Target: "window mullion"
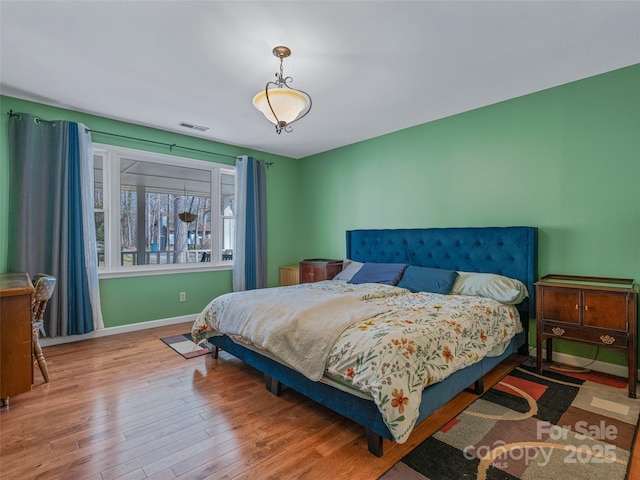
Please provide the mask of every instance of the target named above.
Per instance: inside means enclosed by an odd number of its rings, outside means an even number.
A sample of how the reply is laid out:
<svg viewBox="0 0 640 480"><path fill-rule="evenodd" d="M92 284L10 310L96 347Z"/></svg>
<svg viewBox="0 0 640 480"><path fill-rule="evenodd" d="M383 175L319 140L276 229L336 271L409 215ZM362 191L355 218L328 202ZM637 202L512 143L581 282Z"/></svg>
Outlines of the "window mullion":
<svg viewBox="0 0 640 480"><path fill-rule="evenodd" d="M211 213L210 217L211 221L211 228L212 232L211 237L211 260L217 264L221 262L222 246L221 202L221 177L219 168L215 168L211 173Z"/></svg>
<svg viewBox="0 0 640 480"><path fill-rule="evenodd" d="M113 152L109 152L109 166L108 170L109 194L109 227L108 236L109 246L108 250L109 254L108 259L109 271L114 271L120 268L120 174L120 157Z"/></svg>
<svg viewBox="0 0 640 480"><path fill-rule="evenodd" d="M146 202L146 190L145 186L139 185L136 188L136 217L137 223L136 228L137 260L137 265L144 265L147 263L146 258L146 246L147 242L146 233L146 219L147 215Z"/></svg>

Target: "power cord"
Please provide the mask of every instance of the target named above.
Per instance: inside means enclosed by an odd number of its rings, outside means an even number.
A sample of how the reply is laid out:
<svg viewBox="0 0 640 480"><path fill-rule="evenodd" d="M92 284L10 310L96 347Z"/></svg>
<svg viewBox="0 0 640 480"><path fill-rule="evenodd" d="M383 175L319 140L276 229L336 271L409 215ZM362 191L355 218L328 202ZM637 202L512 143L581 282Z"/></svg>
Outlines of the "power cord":
<svg viewBox="0 0 640 480"><path fill-rule="evenodd" d="M591 366L597 359L599 352L600 347L597 345L595 355L593 359L588 363L582 366L574 366L559 364L553 364L549 366L550 369L567 372L586 372L591 370L586 367Z"/></svg>
<svg viewBox="0 0 640 480"><path fill-rule="evenodd" d="M600 346L596 346L596 351L593 359L586 364L582 366L574 366L556 363L553 363L547 368L555 370L568 372L572 372L591 371L587 367L591 366L597 359L599 355ZM530 355L535 356L534 348L530 348Z"/></svg>

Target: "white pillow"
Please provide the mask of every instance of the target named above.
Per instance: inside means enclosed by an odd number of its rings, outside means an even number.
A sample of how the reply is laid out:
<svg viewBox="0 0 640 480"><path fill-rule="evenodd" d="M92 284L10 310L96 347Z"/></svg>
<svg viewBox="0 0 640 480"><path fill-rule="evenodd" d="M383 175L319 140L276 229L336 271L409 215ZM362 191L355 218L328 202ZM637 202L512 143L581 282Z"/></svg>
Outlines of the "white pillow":
<svg viewBox="0 0 640 480"><path fill-rule="evenodd" d="M336 275L332 280L339 280L350 281L353 276L357 273L364 264L364 263L354 261L346 259L343 263L343 270Z"/></svg>
<svg viewBox="0 0 640 480"><path fill-rule="evenodd" d="M458 276L451 290L450 294L455 295L469 295L487 297L492 298L502 303L509 304L520 304L525 298L529 296L527 288L523 283L518 280L495 274L485 273L463 272L459 271Z"/></svg>

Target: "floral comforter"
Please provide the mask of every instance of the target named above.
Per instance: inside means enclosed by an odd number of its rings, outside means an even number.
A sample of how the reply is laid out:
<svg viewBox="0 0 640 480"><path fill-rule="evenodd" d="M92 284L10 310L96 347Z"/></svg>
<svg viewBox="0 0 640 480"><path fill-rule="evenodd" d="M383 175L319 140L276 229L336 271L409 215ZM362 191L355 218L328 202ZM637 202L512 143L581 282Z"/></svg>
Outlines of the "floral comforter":
<svg viewBox="0 0 640 480"><path fill-rule="evenodd" d="M347 384L356 389L371 395L396 442L405 443L418 417L422 391L428 385L439 382L455 372L488 356L500 355L515 334L522 330L517 309L488 298L424 293L412 293L405 289L377 284L352 285L342 281L326 281L279 288L298 289L303 296L314 290L337 292L385 307L386 312L362 322L350 326L342 333L329 353L326 365L326 376ZM197 344L210 335L222 335L226 331L216 315L216 303L229 299L226 294L213 300L198 317L193 326L192 334ZM252 340L233 338L250 345Z"/></svg>

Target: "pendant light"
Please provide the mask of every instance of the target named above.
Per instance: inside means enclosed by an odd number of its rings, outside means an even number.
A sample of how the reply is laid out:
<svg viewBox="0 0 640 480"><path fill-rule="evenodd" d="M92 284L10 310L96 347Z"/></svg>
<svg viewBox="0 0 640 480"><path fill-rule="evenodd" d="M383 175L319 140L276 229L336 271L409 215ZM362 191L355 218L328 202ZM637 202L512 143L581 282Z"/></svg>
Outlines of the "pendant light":
<svg viewBox="0 0 640 480"><path fill-rule="evenodd" d="M291 50L285 46L278 46L273 49L273 55L280 59L280 72L275 74L276 78L275 82L271 81L267 83L265 89L254 96L253 100L253 104L257 109L261 111L270 122L275 125L276 133L280 134L282 131L289 132L293 131L290 125L308 114L312 105L311 97L304 91L293 89L288 84L293 81L292 77L284 77L283 72L283 59L291 56Z"/></svg>

